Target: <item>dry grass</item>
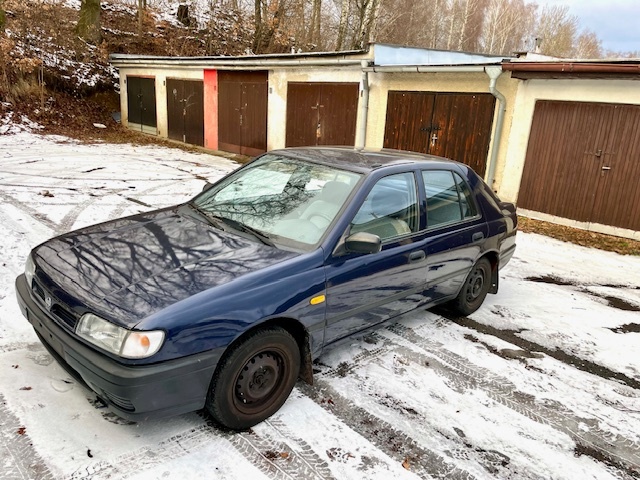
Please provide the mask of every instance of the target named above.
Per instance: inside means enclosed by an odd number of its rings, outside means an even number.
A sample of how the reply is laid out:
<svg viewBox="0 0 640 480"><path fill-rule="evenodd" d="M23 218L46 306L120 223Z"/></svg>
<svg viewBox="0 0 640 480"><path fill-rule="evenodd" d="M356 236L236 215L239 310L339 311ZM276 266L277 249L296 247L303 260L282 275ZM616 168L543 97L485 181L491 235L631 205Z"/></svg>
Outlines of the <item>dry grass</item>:
<svg viewBox="0 0 640 480"><path fill-rule="evenodd" d="M532 232L551 237L560 240L577 244L582 246L614 252L625 255L633 255L640 256L640 241L633 240L599 233L592 232L523 217L519 217L519 230L526 232Z"/></svg>

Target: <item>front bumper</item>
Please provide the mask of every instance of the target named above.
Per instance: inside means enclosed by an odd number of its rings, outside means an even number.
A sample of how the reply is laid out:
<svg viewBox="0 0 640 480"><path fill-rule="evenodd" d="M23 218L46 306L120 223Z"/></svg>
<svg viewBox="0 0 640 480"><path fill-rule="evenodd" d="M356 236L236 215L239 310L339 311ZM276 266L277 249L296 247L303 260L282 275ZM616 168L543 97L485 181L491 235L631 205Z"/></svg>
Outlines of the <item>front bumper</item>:
<svg viewBox="0 0 640 480"><path fill-rule="evenodd" d="M65 329L56 323L32 298L24 275L20 275L15 282L17 299L23 314L32 325L44 345L56 360L74 377L81 380L92 390L119 416L135 421L150 417L170 416L197 410L203 408L212 376L224 349L222 348L186 357L150 365L124 365L94 350L75 338Z"/></svg>

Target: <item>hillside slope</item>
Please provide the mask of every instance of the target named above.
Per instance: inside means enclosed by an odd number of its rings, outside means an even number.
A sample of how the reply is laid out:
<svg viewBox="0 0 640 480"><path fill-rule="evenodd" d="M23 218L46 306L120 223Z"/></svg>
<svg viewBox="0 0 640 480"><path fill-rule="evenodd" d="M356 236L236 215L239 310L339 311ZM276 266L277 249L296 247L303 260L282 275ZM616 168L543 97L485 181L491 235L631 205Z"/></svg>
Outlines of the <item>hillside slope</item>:
<svg viewBox="0 0 640 480"><path fill-rule="evenodd" d="M90 45L78 37L75 32L80 6L80 0L4 0L7 17L5 33L0 35L0 134L23 128L38 129L44 133L64 134L76 137L105 138L116 141L121 134L127 136L112 118L112 113L119 110L118 73L108 62L109 53L124 53L162 55L240 55L250 46L250 32L241 13L230 11L196 11L186 26L177 20L177 3L172 6L158 1L156 8L149 7L143 16L142 31L138 32L137 2L122 0L102 1L101 20L102 44ZM95 127L94 124L106 125L107 129Z"/></svg>

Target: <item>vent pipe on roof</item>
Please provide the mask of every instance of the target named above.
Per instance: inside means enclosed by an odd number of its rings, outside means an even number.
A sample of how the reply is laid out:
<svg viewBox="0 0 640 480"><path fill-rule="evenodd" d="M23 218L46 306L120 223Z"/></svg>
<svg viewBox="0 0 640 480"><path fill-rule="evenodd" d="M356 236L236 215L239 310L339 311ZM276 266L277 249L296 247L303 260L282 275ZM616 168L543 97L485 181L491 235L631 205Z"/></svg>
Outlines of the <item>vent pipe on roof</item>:
<svg viewBox="0 0 640 480"><path fill-rule="evenodd" d="M488 168L488 172L486 176L486 180L489 186L494 190L495 173L500 141L501 140L504 121L504 115L506 111L506 100L503 94L497 90L496 86L498 77L502 74L502 66L488 66L483 69L490 79L489 89L492 95L498 100L499 106L498 115L494 132L492 149Z"/></svg>
<svg viewBox="0 0 640 480"><path fill-rule="evenodd" d="M355 145L356 149L363 149L366 145L366 133L368 120L369 96L369 85L368 72L365 70L368 66L368 61L363 60L361 64L362 68L361 88L360 92L359 111L359 119Z"/></svg>

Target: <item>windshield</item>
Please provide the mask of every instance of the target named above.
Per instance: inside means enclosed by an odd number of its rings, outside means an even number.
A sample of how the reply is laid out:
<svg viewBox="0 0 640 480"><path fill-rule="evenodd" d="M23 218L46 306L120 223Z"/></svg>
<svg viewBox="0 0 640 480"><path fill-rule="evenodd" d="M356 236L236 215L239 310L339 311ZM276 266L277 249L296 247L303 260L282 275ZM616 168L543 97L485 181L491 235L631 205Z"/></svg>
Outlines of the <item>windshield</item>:
<svg viewBox="0 0 640 480"><path fill-rule="evenodd" d="M194 199L193 205L206 215L219 220L228 220L246 227L243 231L254 231L275 243L305 250L319 242L359 180L362 175L332 167L310 163L278 155L266 154L220 182Z"/></svg>

